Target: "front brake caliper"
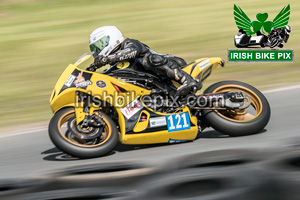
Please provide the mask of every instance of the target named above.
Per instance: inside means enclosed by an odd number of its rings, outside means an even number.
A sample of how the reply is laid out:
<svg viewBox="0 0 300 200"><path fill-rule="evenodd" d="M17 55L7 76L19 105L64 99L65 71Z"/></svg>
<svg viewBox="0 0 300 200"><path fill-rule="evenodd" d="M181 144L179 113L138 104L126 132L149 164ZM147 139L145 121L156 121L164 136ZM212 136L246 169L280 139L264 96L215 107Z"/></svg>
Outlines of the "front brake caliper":
<svg viewBox="0 0 300 200"><path fill-rule="evenodd" d="M79 91L77 91L76 94L77 95L77 99L75 108L76 120L76 124L82 123L83 126L87 126L88 125L88 121L94 113L95 110L99 109L99 108L92 106L91 102L90 101L91 98L87 98L90 97L89 94L83 93Z"/></svg>

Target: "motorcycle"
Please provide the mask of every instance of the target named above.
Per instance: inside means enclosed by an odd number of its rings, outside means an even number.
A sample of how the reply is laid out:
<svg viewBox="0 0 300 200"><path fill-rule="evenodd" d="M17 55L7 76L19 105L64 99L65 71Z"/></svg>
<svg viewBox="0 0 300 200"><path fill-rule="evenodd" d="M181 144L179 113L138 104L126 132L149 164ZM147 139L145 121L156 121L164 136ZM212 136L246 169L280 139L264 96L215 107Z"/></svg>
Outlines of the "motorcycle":
<svg viewBox="0 0 300 200"><path fill-rule="evenodd" d="M265 46L269 46L271 48L277 47L278 46L279 48L283 48L283 42L287 43L288 39L289 39L289 35L291 31L291 27L288 25L286 25L284 29L282 28L273 29L270 33L267 40L267 43L265 43Z"/></svg>
<svg viewBox="0 0 300 200"><path fill-rule="evenodd" d="M176 88L180 86L178 83L143 70L140 61L136 59L130 62L124 61L109 67L100 73L95 72L91 67L84 70L79 67L92 57L91 53L87 53L78 58L74 64L70 64L61 75L55 86L50 99L50 105L54 115L49 124L49 135L51 140L57 148L74 157L87 158L102 156L112 151L119 142L123 144L132 144L176 143L194 140L206 127L211 127L224 134L234 137L254 134L264 129L270 118L270 106L264 95L254 87L245 83L237 81L222 81L211 85L202 93L194 93L184 96L176 96ZM218 66L224 67L225 63L221 58L201 58L184 67L182 69L196 79L204 82Z"/></svg>

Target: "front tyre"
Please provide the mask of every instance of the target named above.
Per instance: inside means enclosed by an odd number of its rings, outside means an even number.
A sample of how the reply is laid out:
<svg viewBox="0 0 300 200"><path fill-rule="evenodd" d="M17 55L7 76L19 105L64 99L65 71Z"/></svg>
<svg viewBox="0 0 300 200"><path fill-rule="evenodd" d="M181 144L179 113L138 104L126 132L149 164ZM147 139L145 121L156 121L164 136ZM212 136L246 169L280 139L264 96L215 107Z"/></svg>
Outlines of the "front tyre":
<svg viewBox="0 0 300 200"><path fill-rule="evenodd" d="M243 92L249 96L251 100L251 103L249 108L242 110L234 110L230 109L222 110L203 110L202 114L207 122L216 130L224 134L231 136L242 136L249 135L257 133L263 129L268 124L270 117L271 112L269 104L267 100L263 94L258 90L252 86L242 82L236 81L222 81L212 85L205 90L204 93L212 93L234 91L239 91Z"/></svg>
<svg viewBox="0 0 300 200"><path fill-rule="evenodd" d="M85 140L74 136L68 127L70 127L70 123L75 123L72 125L77 127L75 117L75 112L74 108L68 108L64 108L57 112L52 118L49 124L49 135L51 140L57 148L70 155L75 157L84 158L90 158L102 156L108 153L113 150L116 145L118 141L118 132L115 124L112 119L103 113L99 113L99 115L105 123L105 127L100 128L88 128L80 132L89 136L96 136L92 139Z"/></svg>

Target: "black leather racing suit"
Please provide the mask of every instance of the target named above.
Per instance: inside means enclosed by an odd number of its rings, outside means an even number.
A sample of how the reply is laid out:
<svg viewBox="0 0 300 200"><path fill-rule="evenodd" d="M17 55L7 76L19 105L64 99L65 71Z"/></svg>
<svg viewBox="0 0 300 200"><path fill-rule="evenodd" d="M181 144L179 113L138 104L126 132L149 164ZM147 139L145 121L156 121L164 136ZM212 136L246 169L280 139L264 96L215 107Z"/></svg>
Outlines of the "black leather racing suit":
<svg viewBox="0 0 300 200"><path fill-rule="evenodd" d="M174 80L182 84L177 90L177 95L186 95L191 92L195 92L201 88L202 84L193 78L188 74L181 69L181 67L186 66L186 62L181 58L166 54L161 54L151 49L145 44L137 40L126 38L121 44L118 49L112 52L103 63L101 60L97 62L97 56L95 59L95 65L99 65L103 64L108 63L112 65L118 62L126 60L139 59L143 66L145 70L154 72L158 75L166 76L172 80Z"/></svg>

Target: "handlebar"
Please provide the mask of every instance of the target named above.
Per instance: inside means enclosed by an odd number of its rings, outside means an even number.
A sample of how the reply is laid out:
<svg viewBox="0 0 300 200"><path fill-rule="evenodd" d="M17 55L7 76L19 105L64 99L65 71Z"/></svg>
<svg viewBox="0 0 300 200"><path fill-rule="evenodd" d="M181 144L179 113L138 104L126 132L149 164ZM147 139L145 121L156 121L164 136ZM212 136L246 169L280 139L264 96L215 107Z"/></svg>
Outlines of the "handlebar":
<svg viewBox="0 0 300 200"><path fill-rule="evenodd" d="M90 65L90 66L85 69L88 71L95 72L96 70L104 66L97 67L99 66L97 66L93 63L91 64Z"/></svg>
<svg viewBox="0 0 300 200"><path fill-rule="evenodd" d="M97 70L97 66L93 63L91 64L90 65L90 66L85 69L88 71L95 72Z"/></svg>

